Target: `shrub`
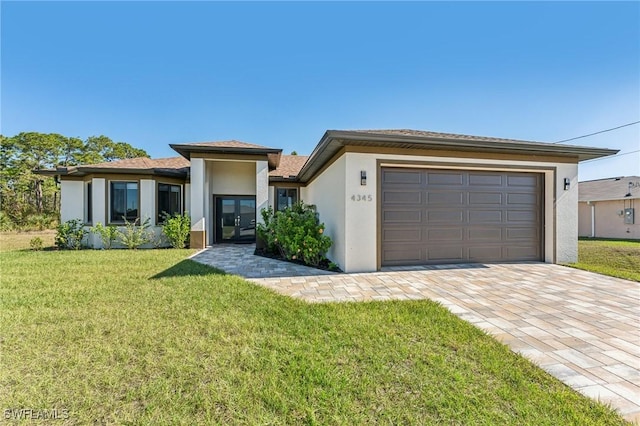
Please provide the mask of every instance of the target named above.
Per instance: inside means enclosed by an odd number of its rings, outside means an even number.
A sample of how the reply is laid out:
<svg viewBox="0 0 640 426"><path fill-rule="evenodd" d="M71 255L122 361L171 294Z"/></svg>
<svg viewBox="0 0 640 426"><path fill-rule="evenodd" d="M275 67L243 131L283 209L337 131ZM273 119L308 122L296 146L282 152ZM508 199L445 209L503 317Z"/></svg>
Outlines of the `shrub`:
<svg viewBox="0 0 640 426"><path fill-rule="evenodd" d="M14 230L16 226L12 219L11 218L8 214L2 211L0 211L0 231L5 232Z"/></svg>
<svg viewBox="0 0 640 426"><path fill-rule="evenodd" d="M318 266L325 258L327 250L331 247L332 241L328 236L324 235L324 224L319 222L315 206L306 205L301 201L290 208L275 212L270 208L262 210L263 224L258 224L257 229L258 235L265 242L267 250L273 252L279 252L282 257L289 260L300 260L309 265Z"/></svg>
<svg viewBox="0 0 640 426"><path fill-rule="evenodd" d="M118 229L117 232L121 242L129 249L136 249L143 245L151 242L153 238L152 232L149 228L149 218L148 218L138 226L139 219L137 219L132 222L127 221L124 217L125 224L124 225L124 232Z"/></svg>
<svg viewBox="0 0 640 426"><path fill-rule="evenodd" d="M118 235L118 230L116 226L110 225L106 226L99 222L90 229L91 232L97 234L100 238L104 249L111 249L113 243L117 239Z"/></svg>
<svg viewBox="0 0 640 426"><path fill-rule="evenodd" d="M72 249L77 250L81 248L83 240L87 234L87 232L84 228L82 219L73 219L66 222L59 224L57 228L57 233L55 239L56 246L60 249Z"/></svg>
<svg viewBox="0 0 640 426"><path fill-rule="evenodd" d="M30 240L30 248L35 251L38 251L43 249L44 241L39 237L35 237Z"/></svg>
<svg viewBox="0 0 640 426"><path fill-rule="evenodd" d="M58 221L56 215L46 214L31 214L24 219L24 223L21 229L27 231L41 231L47 229L52 229L56 227Z"/></svg>
<svg viewBox="0 0 640 426"><path fill-rule="evenodd" d="M172 216L165 214L164 217L164 222L162 225L162 231L168 240L172 247L181 249L185 247L189 237L191 224L190 217L186 211L185 213Z"/></svg>

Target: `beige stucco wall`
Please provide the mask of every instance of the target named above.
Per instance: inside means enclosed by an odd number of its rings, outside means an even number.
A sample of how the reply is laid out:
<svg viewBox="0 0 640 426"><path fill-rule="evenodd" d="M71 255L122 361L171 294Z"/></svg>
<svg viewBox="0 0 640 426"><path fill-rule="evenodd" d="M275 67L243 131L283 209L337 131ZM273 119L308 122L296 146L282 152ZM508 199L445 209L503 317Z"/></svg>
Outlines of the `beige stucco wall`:
<svg viewBox="0 0 640 426"><path fill-rule="evenodd" d="M579 211L579 236L602 238L640 239L640 213L637 211L640 207L640 199L633 200L623 200L601 201L591 202L594 207L595 227L595 235L591 235L591 206L584 202L580 202ZM635 217L634 224L624 224L624 216L619 213L633 204L635 211Z"/></svg>
<svg viewBox="0 0 640 426"><path fill-rule="evenodd" d="M394 161L408 161L411 167L418 163L422 167L430 167L537 172L544 174L545 190L544 258L546 262L564 263L577 261L578 214L577 209L578 191L577 164L543 162L444 157L430 157L389 154L346 153L300 192L305 202L316 204L323 220L328 224L327 232L334 240L334 247L330 255L347 272L374 271L378 268L378 168L378 160L384 166L386 161L391 165L397 165ZM360 171L365 171L367 175L367 186L360 185ZM564 177L571 180L570 190L564 191Z"/></svg>
<svg viewBox="0 0 640 426"><path fill-rule="evenodd" d="M84 220L83 213L85 210L84 206L85 194L85 182L79 181L61 180L61 197L60 218L62 223L70 220L77 219Z"/></svg>
<svg viewBox="0 0 640 426"><path fill-rule="evenodd" d="M190 213L192 224L192 237L201 238L203 231L206 244L213 244L214 231L213 224L214 206L213 195L252 195L256 197L256 204L258 212L269 204L268 167L267 161L245 160L214 160L198 158L191 158L191 176L189 188L185 190L189 197L185 207ZM257 213L257 221L261 220L261 216Z"/></svg>
<svg viewBox="0 0 640 426"><path fill-rule="evenodd" d="M346 253L347 247L345 202L346 194L346 181L345 177L346 158L343 156L336 161L306 187L301 188L300 197L308 204L313 204L317 206L320 219L325 225L325 231L333 240L333 244L328 253L328 257L345 271L350 272L347 265Z"/></svg>
<svg viewBox="0 0 640 426"><path fill-rule="evenodd" d="M207 161L207 166L210 185L210 191L209 195L213 194L218 195L256 195L256 162L220 161ZM261 164L267 162L257 162Z"/></svg>
<svg viewBox="0 0 640 426"><path fill-rule="evenodd" d="M80 219L86 222L87 216L87 203L92 202L92 223L86 223L84 228L88 233L85 243L90 247L98 249L102 248L102 242L98 235L90 232L90 228L99 223L104 225L108 223L107 201L109 180L104 178L91 178L92 188L92 198L88 201L87 182L62 180L61 185L61 218L63 222L74 219ZM150 229L158 238L162 232L161 227L156 225L156 202L157 188L155 179L139 179L139 194L141 221L150 218ZM184 185L186 206L189 195L188 185ZM153 242L142 247L154 247ZM113 248L119 248L124 247L116 243ZM125 227L119 227L121 231Z"/></svg>

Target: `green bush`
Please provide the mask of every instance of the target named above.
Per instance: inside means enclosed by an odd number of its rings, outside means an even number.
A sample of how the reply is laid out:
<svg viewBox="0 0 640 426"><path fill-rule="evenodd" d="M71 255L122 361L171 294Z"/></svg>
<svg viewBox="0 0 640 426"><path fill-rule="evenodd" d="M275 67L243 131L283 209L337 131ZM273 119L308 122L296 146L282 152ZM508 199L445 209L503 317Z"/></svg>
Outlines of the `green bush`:
<svg viewBox="0 0 640 426"><path fill-rule="evenodd" d="M332 244L332 239L324 234L324 224L319 222L315 206L306 205L301 201L290 208L275 212L270 207L261 211L264 223L257 226L258 235L265 243L267 250L273 253L278 253L287 260L300 260L309 265L318 266L326 257L326 253Z"/></svg>
<svg viewBox="0 0 640 426"><path fill-rule="evenodd" d="M104 249L111 249L113 242L115 242L118 236L118 230L116 226L112 225L108 225L106 226L99 222L90 229L91 232L97 234L100 238Z"/></svg>
<svg viewBox="0 0 640 426"><path fill-rule="evenodd" d="M0 231L5 232L14 230L16 227L16 225L8 214L2 211L0 211Z"/></svg>
<svg viewBox="0 0 640 426"><path fill-rule="evenodd" d="M87 232L84 228L83 221L79 219L73 219L66 222L59 224L57 228L57 233L55 237L55 244L60 249L72 249L77 250L81 248L83 241L87 234Z"/></svg>
<svg viewBox="0 0 640 426"><path fill-rule="evenodd" d="M127 221L124 217L125 224L124 225L124 231L117 229L117 234L120 239L121 243L129 249L136 249L143 245L153 241L153 231L149 229L149 218L148 218L138 226L139 219L137 219L132 222Z"/></svg>
<svg viewBox="0 0 640 426"><path fill-rule="evenodd" d="M56 227L58 220L56 215L48 214L31 214L24 218L24 223L21 227L21 230L28 231L41 231L47 229L52 229Z"/></svg>
<svg viewBox="0 0 640 426"><path fill-rule="evenodd" d="M35 237L30 240L30 248L35 251L38 251L43 249L44 241L39 237Z"/></svg>
<svg viewBox="0 0 640 426"><path fill-rule="evenodd" d="M181 249L185 247L189 238L191 224L190 217L186 211L183 215L177 214L173 216L166 214L164 216L164 222L162 225L162 231L168 240L172 247Z"/></svg>

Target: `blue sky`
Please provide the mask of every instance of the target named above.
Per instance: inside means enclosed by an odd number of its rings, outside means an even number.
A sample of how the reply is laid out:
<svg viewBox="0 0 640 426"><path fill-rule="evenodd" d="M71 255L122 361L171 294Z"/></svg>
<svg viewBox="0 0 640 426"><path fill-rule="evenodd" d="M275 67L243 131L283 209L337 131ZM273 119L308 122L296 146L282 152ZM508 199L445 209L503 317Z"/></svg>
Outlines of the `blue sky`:
<svg viewBox="0 0 640 426"><path fill-rule="evenodd" d="M236 139L309 154L326 129L406 128L551 142L578 136L640 120L640 2L471 2L345 3L283 2L279 3L163 2L1 2L1 133L8 136L24 131L53 132L84 138L101 134L145 149L153 158L175 156L168 143ZM640 152L580 165L580 180L622 175L640 175ZM640 150L640 124L570 143L620 149L621 153Z"/></svg>

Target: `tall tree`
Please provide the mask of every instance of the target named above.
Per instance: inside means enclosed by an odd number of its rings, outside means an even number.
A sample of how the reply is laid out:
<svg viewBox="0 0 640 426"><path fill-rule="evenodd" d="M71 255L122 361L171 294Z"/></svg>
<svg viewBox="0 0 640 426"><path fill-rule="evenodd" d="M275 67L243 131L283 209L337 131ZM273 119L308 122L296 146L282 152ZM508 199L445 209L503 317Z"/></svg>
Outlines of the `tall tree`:
<svg viewBox="0 0 640 426"><path fill-rule="evenodd" d="M57 165L62 149L58 135L54 134L45 134L34 132L23 132L13 137L18 150L17 161L24 179L30 183L33 188L36 212L43 213L43 180L41 176L32 172L35 170L45 169Z"/></svg>
<svg viewBox="0 0 640 426"><path fill-rule="evenodd" d="M76 137L68 137L56 133L46 134L35 132L23 132L11 137L0 135L0 209L11 217L13 221L19 224L31 213L56 213L59 188L55 181L34 173L34 170L45 169L54 169L59 166L66 167L82 164L91 164L137 157L149 157L146 152L123 142L115 142L103 135L89 137L84 141Z"/></svg>

